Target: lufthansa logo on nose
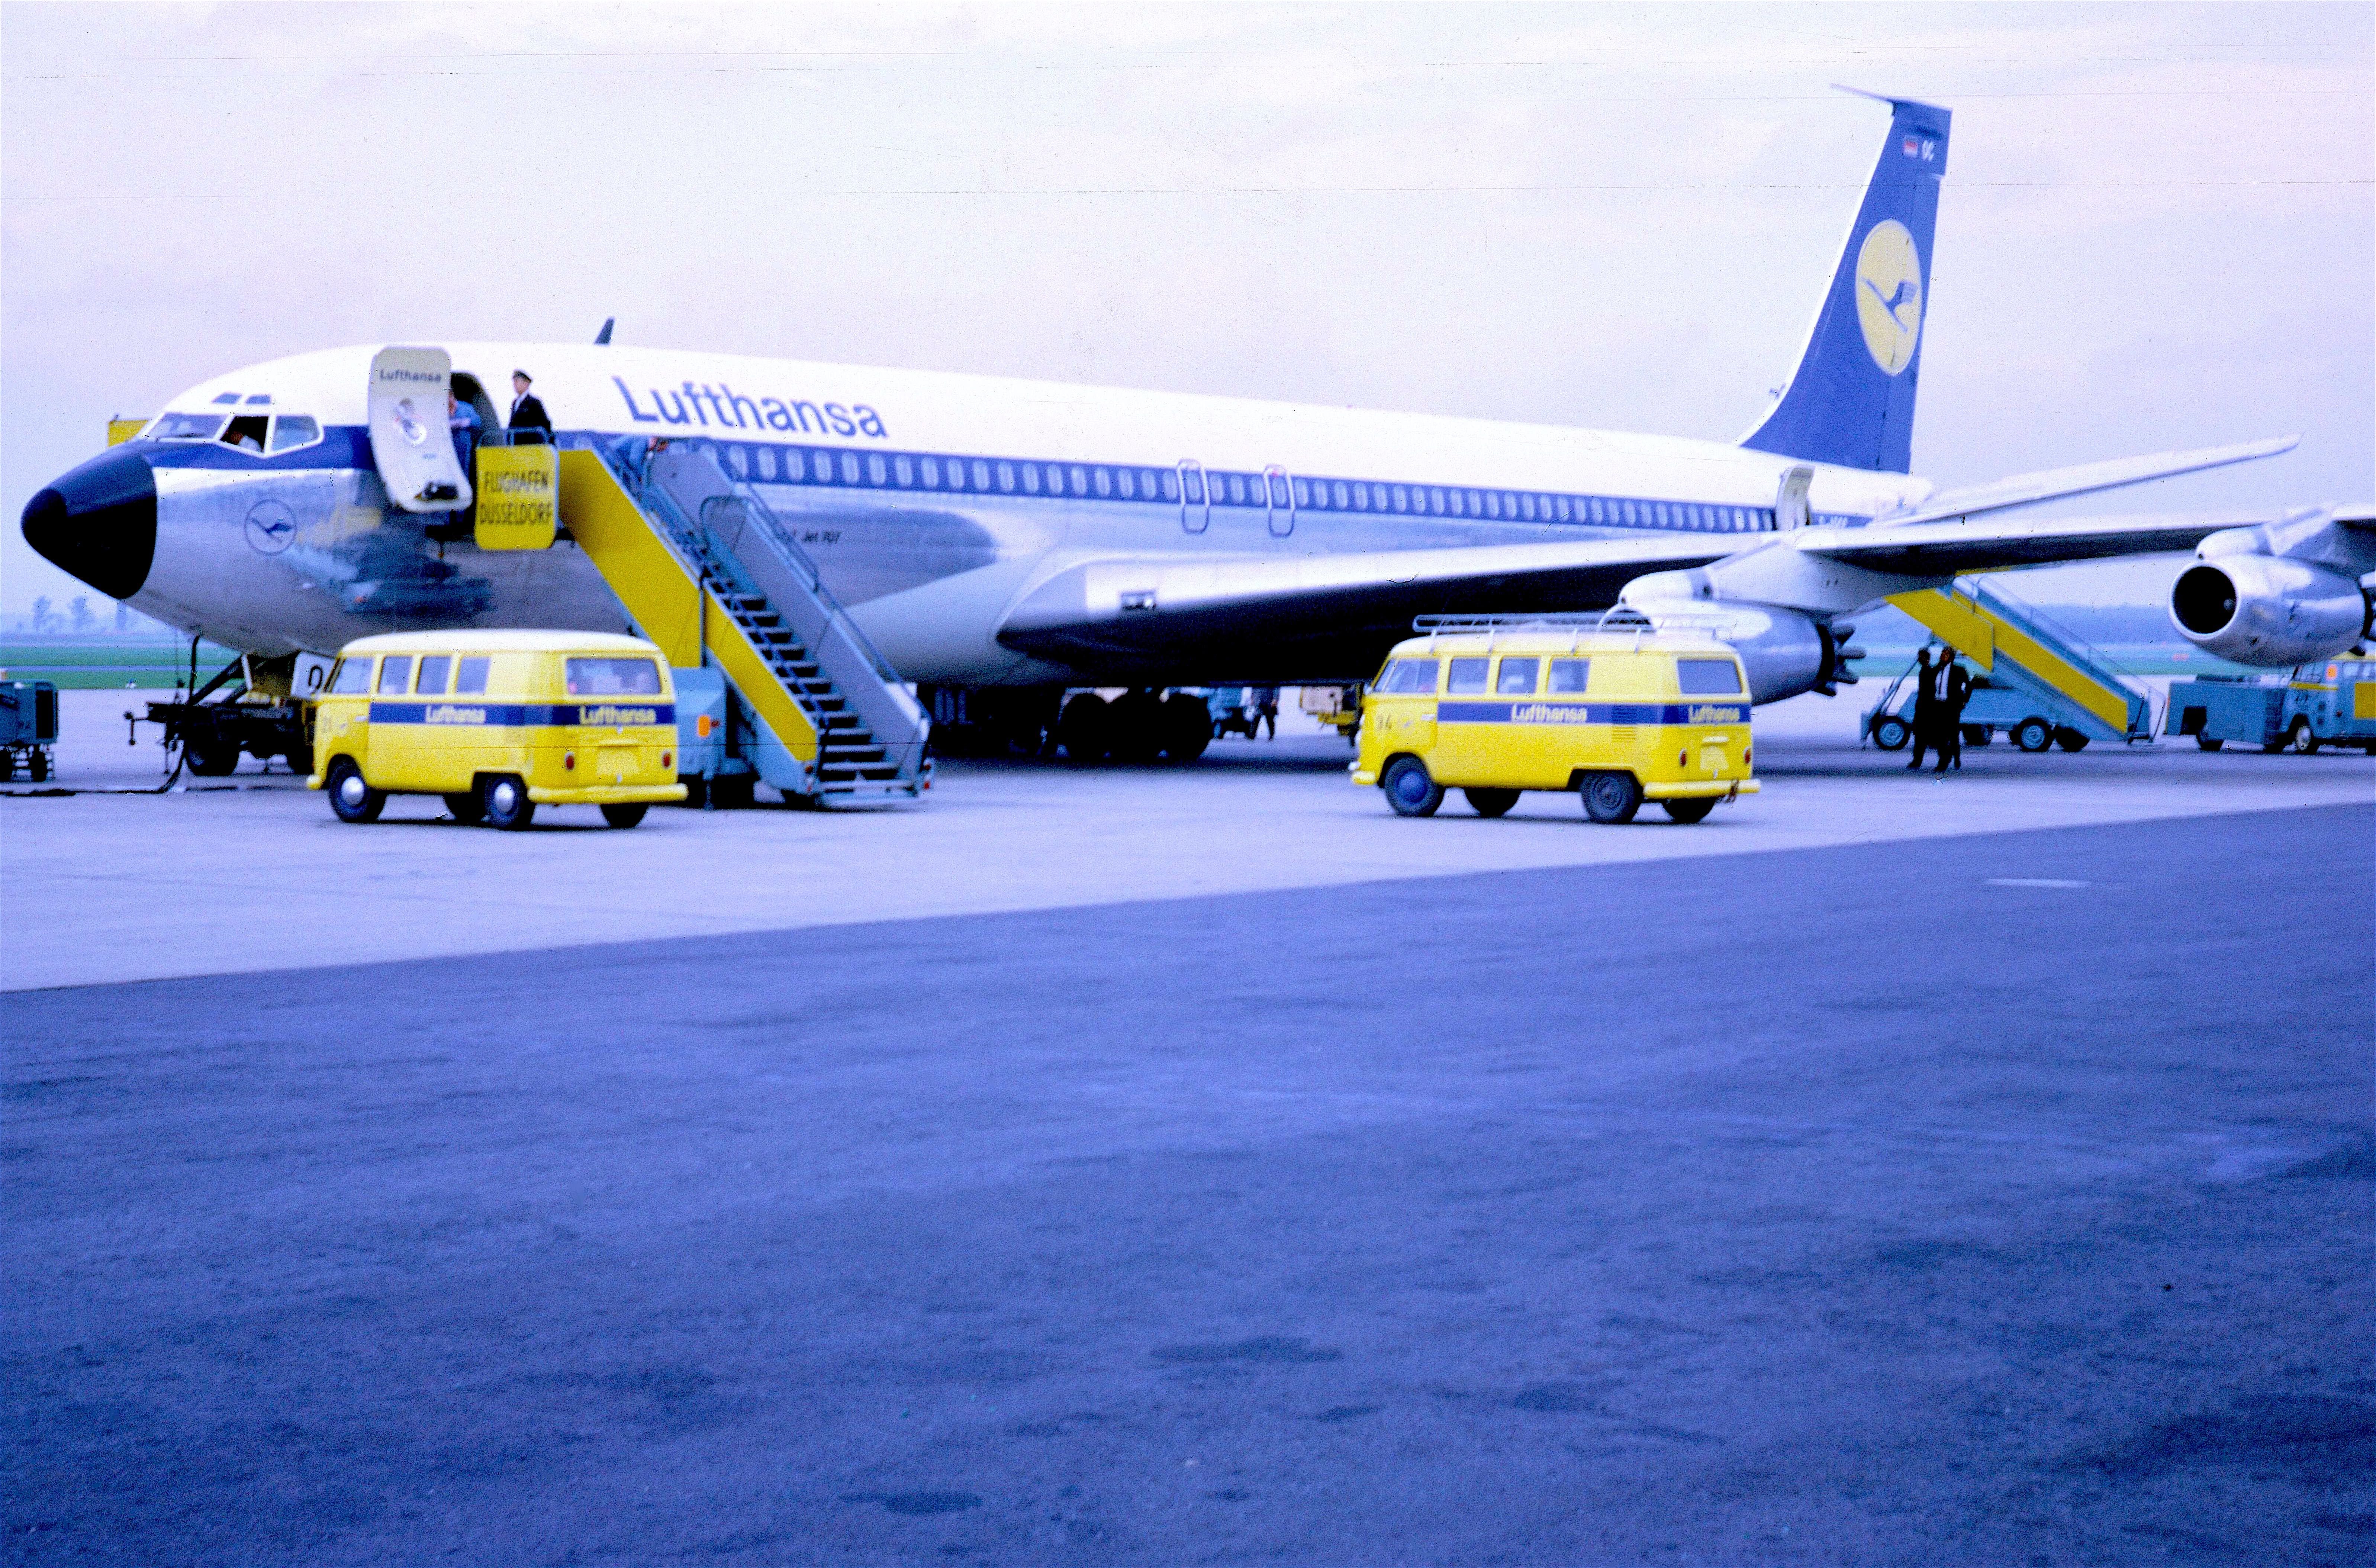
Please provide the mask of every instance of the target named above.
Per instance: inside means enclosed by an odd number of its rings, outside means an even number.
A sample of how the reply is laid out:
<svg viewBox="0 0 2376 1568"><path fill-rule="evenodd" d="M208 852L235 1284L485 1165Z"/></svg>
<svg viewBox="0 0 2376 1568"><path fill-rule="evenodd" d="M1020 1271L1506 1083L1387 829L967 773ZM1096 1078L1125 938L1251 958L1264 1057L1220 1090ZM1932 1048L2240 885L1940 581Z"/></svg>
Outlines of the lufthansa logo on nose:
<svg viewBox="0 0 2376 1568"><path fill-rule="evenodd" d="M272 500L264 500L252 508L245 520L244 529L245 537L252 549L261 553L275 554L284 551L293 540L295 520L291 510L284 504Z"/></svg>
<svg viewBox="0 0 2376 1568"><path fill-rule="evenodd" d="M1868 350L1878 367L1892 377L1904 372L1912 361L1919 334L1923 306L1919 260L1914 239L1904 224L1886 219L1871 229L1859 251L1856 267L1856 291L1859 318Z"/></svg>

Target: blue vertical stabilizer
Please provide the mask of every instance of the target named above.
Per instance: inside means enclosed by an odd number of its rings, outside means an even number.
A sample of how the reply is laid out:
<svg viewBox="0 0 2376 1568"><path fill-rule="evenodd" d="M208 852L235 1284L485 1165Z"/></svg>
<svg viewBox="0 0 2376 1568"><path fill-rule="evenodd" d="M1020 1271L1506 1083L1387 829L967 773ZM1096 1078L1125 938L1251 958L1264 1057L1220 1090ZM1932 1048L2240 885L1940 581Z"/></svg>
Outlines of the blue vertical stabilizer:
<svg viewBox="0 0 2376 1568"><path fill-rule="evenodd" d="M1752 449L1817 462L1873 470L1907 472L1940 184L1946 167L1951 114L1948 110L1909 101L1883 99L1893 108L1890 131L1804 351L1780 400L1741 445Z"/></svg>

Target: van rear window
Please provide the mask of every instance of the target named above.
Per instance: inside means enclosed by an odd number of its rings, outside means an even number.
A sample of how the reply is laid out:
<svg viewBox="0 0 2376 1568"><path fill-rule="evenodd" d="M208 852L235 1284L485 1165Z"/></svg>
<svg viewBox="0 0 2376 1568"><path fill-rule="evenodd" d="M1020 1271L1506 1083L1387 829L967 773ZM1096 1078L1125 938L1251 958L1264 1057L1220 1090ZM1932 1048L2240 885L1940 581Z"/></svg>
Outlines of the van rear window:
<svg viewBox="0 0 2376 1568"><path fill-rule="evenodd" d="M571 658L566 660L567 693L573 695L658 695L662 689L657 663L646 658Z"/></svg>
<svg viewBox="0 0 2376 1568"><path fill-rule="evenodd" d="M1398 659L1389 661L1376 689L1382 694L1432 694L1436 687L1438 660L1431 659Z"/></svg>
<svg viewBox="0 0 2376 1568"><path fill-rule="evenodd" d="M1678 659L1678 676L1681 694L1685 695L1738 695L1741 690L1738 666L1730 659L1685 658Z"/></svg>

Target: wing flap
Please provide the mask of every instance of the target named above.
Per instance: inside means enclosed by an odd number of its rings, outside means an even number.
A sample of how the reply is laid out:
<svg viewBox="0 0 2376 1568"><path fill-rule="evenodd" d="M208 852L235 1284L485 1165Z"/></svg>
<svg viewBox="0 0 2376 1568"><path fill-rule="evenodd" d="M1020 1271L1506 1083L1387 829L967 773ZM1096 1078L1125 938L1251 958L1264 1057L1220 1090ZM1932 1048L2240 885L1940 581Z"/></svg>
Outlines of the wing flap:
<svg viewBox="0 0 2376 1568"><path fill-rule="evenodd" d="M1788 536L1797 550L1871 570L1918 577L1934 577L2113 557L2192 550L2212 532L2272 521L2270 515L2228 513L2006 521L1885 524L1863 528L1811 528Z"/></svg>

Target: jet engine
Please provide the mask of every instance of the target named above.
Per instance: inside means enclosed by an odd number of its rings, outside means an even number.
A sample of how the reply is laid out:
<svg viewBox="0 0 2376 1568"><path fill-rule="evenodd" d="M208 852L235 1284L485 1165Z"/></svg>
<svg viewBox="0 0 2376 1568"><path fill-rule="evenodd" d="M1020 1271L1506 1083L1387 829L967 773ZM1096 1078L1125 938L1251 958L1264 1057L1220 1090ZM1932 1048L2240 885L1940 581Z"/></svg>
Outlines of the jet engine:
<svg viewBox="0 0 2376 1568"><path fill-rule="evenodd" d="M1834 695L1838 685L1856 683L1848 663L1863 654L1847 644L1855 626L1846 622L1826 623L1795 610L1736 600L1699 599L1679 600L1647 593L1637 594L1629 584L1625 602L1657 626L1700 630L1730 645L1742 659L1753 704L1768 703L1812 691Z"/></svg>
<svg viewBox="0 0 2376 1568"><path fill-rule="evenodd" d="M2238 552L2197 561L2180 575L2171 590L2169 612L2174 624L2192 644L2219 658L2251 666L2282 667L2324 659L2347 649L2369 635L2371 606L2369 597L2352 578L2296 558Z"/></svg>

